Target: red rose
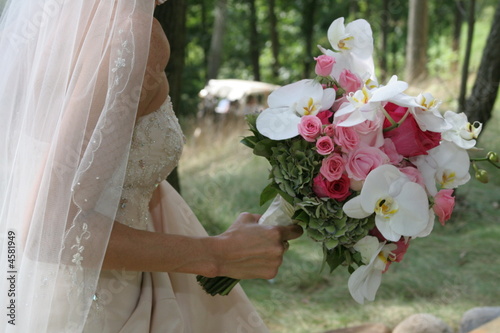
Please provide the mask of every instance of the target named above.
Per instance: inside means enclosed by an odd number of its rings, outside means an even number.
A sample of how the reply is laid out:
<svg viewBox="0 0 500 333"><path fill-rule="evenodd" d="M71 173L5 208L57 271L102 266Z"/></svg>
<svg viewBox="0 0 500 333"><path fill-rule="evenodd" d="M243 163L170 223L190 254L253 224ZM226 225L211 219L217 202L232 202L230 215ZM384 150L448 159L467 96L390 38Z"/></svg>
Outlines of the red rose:
<svg viewBox="0 0 500 333"><path fill-rule="evenodd" d="M391 138L395 146L398 153L406 157L409 157L421 155L427 155L427 151L439 145L441 138L441 134L436 132L426 131L422 131L412 115L410 113L400 126L384 133L384 138ZM384 108L392 118L393 120L397 122L402 119L407 112L408 108L399 106L392 103L387 103ZM386 119L384 122L384 128L391 126L390 122Z"/></svg>
<svg viewBox="0 0 500 333"><path fill-rule="evenodd" d="M350 188L350 181L348 177L344 174L338 179L332 182L328 181L325 177L319 174L313 179L313 190L316 195L321 198L329 197L336 200L340 202L344 201L351 193Z"/></svg>
<svg viewBox="0 0 500 333"><path fill-rule="evenodd" d="M320 111L316 116L320 119L322 124L324 125L328 125L332 123L331 122L330 120L333 114L333 112L329 110L323 110L325 111Z"/></svg>

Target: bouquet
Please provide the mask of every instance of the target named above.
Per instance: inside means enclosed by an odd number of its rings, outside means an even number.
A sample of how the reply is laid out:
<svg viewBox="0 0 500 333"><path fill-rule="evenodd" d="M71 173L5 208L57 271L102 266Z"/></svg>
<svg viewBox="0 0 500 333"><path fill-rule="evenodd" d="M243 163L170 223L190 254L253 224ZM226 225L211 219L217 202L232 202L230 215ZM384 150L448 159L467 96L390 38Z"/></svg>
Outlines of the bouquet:
<svg viewBox="0 0 500 333"><path fill-rule="evenodd" d="M465 114L439 110L440 102L429 93L412 96L403 93L409 85L394 76L384 85L378 83L374 73L372 32L368 21L357 20L345 25L342 17L332 23L328 31L328 39L333 49L318 48L324 53L316 58L316 79L302 80L280 88L270 95L268 101L269 108L256 115L249 115L247 119L252 135L242 140L255 154L266 158L270 164L270 184L262 191L261 204L275 198L259 223L274 225L301 223L309 237L321 244L324 252L324 259L331 271L343 265L352 273L348 281L349 291L356 302L373 301L383 273L387 271L391 263L401 261L412 239L429 235L433 228L436 217L442 225L451 217L455 201L453 194L455 188L469 181L471 160L467 150L474 148L482 126L479 122L470 123ZM198 280L208 293L226 295L238 281L223 277L209 278L199 276ZM491 152L483 159L498 166L498 154ZM477 178L483 179L485 170L478 170L474 163Z"/></svg>

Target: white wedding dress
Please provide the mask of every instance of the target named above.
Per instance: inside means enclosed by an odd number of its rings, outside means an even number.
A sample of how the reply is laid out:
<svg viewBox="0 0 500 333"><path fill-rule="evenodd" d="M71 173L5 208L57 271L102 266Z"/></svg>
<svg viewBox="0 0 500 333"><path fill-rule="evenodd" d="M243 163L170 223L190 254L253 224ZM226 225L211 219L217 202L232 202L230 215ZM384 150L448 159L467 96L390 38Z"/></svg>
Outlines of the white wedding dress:
<svg viewBox="0 0 500 333"><path fill-rule="evenodd" d="M89 333L103 332L116 333L171 332L214 333L268 332L261 319L239 286L234 289L228 296L219 296L213 297L205 293L197 283L194 275L187 274L155 272L102 271L84 332ZM205 231L180 195L164 180L177 164L181 154L184 138L171 104L169 97L160 109L138 119L134 131L121 201L116 220L124 224L137 229L194 236L206 235Z"/></svg>

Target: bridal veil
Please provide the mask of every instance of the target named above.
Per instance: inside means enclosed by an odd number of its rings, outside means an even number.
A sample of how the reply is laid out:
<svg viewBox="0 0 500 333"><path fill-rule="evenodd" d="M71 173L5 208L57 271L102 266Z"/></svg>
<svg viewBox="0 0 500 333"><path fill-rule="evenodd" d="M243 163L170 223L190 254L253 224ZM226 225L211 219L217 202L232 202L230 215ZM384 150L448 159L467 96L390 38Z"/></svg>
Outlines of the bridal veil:
<svg viewBox="0 0 500 333"><path fill-rule="evenodd" d="M140 100L148 53L154 0L12 0L3 5L0 28L0 281L2 332L48 332L49 327L57 327L56 332L80 332L83 328L94 293L119 200L138 104Z"/></svg>

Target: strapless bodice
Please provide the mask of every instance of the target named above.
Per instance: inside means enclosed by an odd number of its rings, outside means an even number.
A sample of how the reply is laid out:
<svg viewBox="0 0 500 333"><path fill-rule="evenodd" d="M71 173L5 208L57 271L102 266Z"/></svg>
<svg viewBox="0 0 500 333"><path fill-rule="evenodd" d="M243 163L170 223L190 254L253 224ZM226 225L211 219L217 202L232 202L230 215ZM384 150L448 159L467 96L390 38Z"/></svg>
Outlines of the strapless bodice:
<svg viewBox="0 0 500 333"><path fill-rule="evenodd" d="M173 111L169 96L164 104L158 110L143 116L138 119L134 129L120 204L116 220L122 223L135 228L145 230L149 219L149 202L155 189L161 181L165 179L176 166L181 155L184 139L178 120Z"/></svg>

